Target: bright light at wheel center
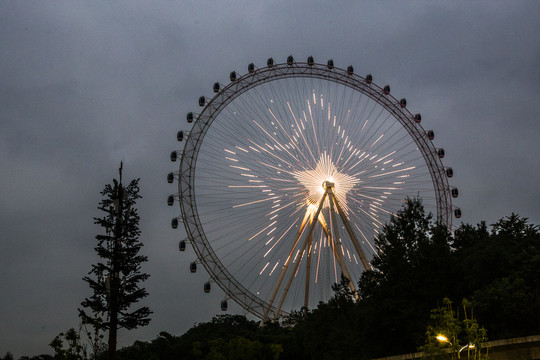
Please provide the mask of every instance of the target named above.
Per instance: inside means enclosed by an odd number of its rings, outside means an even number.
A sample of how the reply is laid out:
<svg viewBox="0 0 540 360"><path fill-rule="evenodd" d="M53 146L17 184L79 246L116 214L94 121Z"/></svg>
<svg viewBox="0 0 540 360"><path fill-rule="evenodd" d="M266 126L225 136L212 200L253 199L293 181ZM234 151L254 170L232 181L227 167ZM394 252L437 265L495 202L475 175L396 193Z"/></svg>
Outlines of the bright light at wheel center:
<svg viewBox="0 0 540 360"><path fill-rule="evenodd" d="M342 204L346 208L346 195L360 180L354 177L339 171L332 161L329 155L323 153L313 170L301 171L293 173L295 177L309 192L308 198L306 199L309 204L317 205L320 199L326 190L325 186L325 182L333 183L332 189L334 194ZM326 203L324 207L328 206Z"/></svg>

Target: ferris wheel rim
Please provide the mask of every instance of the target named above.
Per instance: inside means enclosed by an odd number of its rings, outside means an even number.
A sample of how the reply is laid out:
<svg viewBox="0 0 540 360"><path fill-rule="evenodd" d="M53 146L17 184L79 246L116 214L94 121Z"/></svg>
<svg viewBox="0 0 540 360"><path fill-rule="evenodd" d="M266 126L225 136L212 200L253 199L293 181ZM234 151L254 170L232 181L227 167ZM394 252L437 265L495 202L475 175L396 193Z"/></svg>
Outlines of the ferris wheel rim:
<svg viewBox="0 0 540 360"><path fill-rule="evenodd" d="M437 211L437 219L448 226L452 227L452 205L449 185L441 159L437 155L437 150L420 124L414 121L414 116L399 100L371 81L350 71L336 67L329 68L327 65L307 62L273 64L261 68L251 69L248 73L236 78L205 103L203 109L194 122L190 133L186 140L180 163L179 171L178 192L182 219L192 245L199 259L211 277L222 289L228 298L232 298L248 311L261 318L276 312L276 308L254 294L235 278L217 256L209 242L199 217L195 194L195 173L198 154L204 138L212 123L227 106L240 95L260 85L281 79L307 77L325 80L346 86L367 96L389 112L401 125L415 142L429 170L436 197ZM282 314L287 312L280 310Z"/></svg>

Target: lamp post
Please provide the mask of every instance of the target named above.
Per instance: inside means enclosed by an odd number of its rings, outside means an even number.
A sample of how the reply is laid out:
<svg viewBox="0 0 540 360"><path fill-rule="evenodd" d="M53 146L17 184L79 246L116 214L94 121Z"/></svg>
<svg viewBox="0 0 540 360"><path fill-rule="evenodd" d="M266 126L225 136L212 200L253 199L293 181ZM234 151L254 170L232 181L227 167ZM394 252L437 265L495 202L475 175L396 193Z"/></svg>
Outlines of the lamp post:
<svg viewBox="0 0 540 360"><path fill-rule="evenodd" d="M457 353L458 358L460 358L460 354L463 350L468 349L475 349L476 345L472 343L468 343L470 344L465 345L460 348L459 349ZM446 336L442 334L438 334L436 337L437 340L441 342L445 342L451 345L452 346L453 345Z"/></svg>

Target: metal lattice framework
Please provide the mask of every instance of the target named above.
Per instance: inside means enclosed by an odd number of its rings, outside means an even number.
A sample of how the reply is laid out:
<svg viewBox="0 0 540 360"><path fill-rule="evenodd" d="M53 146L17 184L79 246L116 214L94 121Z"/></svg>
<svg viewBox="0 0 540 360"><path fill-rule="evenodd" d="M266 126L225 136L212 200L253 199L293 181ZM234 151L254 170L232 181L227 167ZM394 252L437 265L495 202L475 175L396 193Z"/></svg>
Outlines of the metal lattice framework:
<svg viewBox="0 0 540 360"><path fill-rule="evenodd" d="M181 215L188 237L200 261L208 272L213 281L221 287L228 297L233 299L247 311L263 319L275 317L287 312L275 306L273 300L262 299L232 274L222 262L209 241L199 217L196 192L196 178L197 160L205 136L220 113L241 95L264 84L284 79L295 78L309 78L323 80L349 88L366 96L383 108L405 129L424 159L431 178L436 206L436 219L452 227L452 195L457 196L457 189L452 189L448 183L448 173L442 164L441 157L445 154L439 149L435 148L425 129L420 124L420 117L408 111L405 99L399 100L389 94L389 88L381 87L373 83L370 76L362 77L353 73L352 67L341 69L329 64L325 65L312 62L295 62L291 60L282 64L276 64L269 59L268 66L259 69L250 65L249 72L241 77L231 72L231 82L218 91L212 99L204 99L204 107L201 113L195 116L192 128L186 137L178 174L178 194L173 195L180 203Z"/></svg>

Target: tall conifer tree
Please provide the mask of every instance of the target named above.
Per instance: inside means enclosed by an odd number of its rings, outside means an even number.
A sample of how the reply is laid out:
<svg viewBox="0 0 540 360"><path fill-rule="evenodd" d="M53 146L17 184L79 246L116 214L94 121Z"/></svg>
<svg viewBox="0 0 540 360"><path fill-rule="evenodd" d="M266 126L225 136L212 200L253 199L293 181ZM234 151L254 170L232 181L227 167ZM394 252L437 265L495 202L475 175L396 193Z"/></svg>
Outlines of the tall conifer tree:
<svg viewBox="0 0 540 360"><path fill-rule="evenodd" d="M140 218L135 207L137 199L141 198L138 185L139 179L133 179L127 187L122 184L122 163L119 170L119 180L114 179L112 184L107 184L101 193L103 197L98 208L105 213L102 217L94 218L96 224L101 226L104 233L96 236L98 243L95 250L102 261L92 265L92 269L83 280L88 283L94 295L85 299L81 304L85 309L90 310L90 315L83 309L79 309L79 315L84 323L90 324L96 328L109 331L108 344L109 359L115 359L117 340L117 329L124 328L128 330L147 325L150 321L149 315L152 313L146 305L132 311L131 306L148 295L147 291L138 285L150 276L141 272L141 264L148 260L146 256L138 254L143 244L138 240L140 235L139 222Z"/></svg>

